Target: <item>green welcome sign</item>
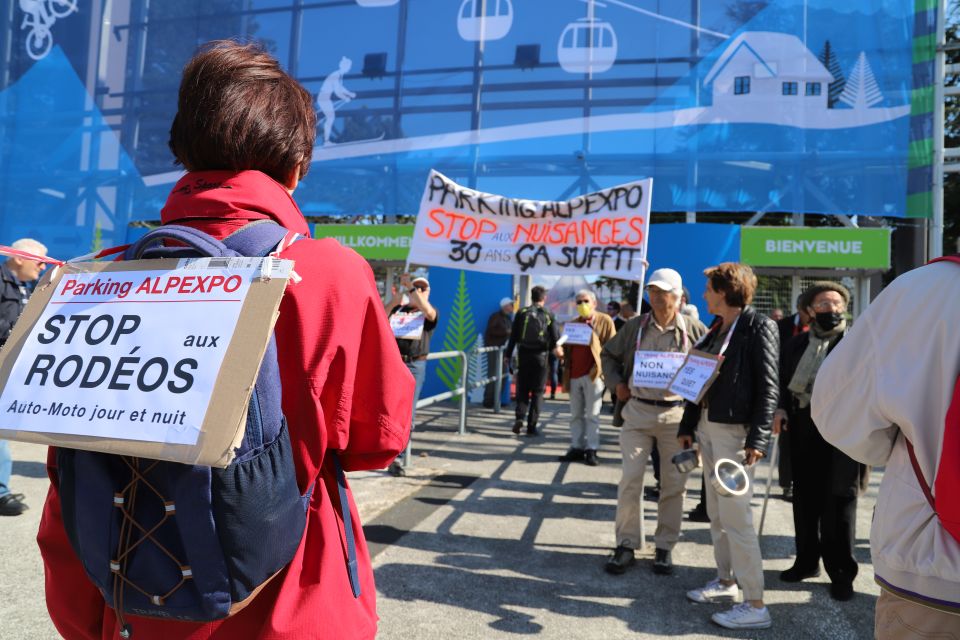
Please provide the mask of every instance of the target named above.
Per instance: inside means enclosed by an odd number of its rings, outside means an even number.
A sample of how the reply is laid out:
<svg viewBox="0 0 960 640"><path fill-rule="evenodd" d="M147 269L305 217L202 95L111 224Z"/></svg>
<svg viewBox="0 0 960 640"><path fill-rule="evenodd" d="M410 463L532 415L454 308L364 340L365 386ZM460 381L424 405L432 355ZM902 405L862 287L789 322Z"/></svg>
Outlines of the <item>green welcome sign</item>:
<svg viewBox="0 0 960 640"><path fill-rule="evenodd" d="M741 232L741 261L752 266L767 267L874 269L887 270L890 266L890 229L783 227L742 227Z"/></svg>
<svg viewBox="0 0 960 640"><path fill-rule="evenodd" d="M352 225L316 224L314 228L314 238L334 238L347 247L353 249L366 259L373 260L405 261L409 252L414 226L410 225Z"/></svg>

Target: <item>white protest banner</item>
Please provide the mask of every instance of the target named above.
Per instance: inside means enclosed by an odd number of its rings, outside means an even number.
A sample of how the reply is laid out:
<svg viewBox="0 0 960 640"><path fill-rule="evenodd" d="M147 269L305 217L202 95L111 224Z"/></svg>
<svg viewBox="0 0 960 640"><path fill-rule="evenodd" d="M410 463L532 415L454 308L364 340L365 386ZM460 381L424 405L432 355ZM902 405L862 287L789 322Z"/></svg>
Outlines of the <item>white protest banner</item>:
<svg viewBox="0 0 960 640"><path fill-rule="evenodd" d="M200 258L176 261L145 261L108 265L95 264L94 270L83 272L84 265L65 265L66 272L43 284L25 314L29 327L12 336L17 345L3 351L3 388L0 394L0 429L174 445L197 445L227 352L252 285L259 277L264 258ZM271 277L279 280L289 277L291 261L270 260ZM247 360L262 354L261 346L250 344ZM237 419L234 414L217 416L227 423ZM272 327L273 316L258 323ZM239 379L236 386L249 388L249 383Z"/></svg>
<svg viewBox="0 0 960 640"><path fill-rule="evenodd" d="M684 362L669 385L669 390L691 402L699 403L719 373L720 359L716 356L693 350L687 356Z"/></svg>
<svg viewBox="0 0 960 640"><path fill-rule="evenodd" d="M635 351L632 381L632 387L654 389L667 389L677 372L686 360L687 354L682 352Z"/></svg>
<svg viewBox="0 0 960 640"><path fill-rule="evenodd" d="M566 344L574 345L587 346L590 344L593 333L592 327L586 323L578 322L567 322L564 326L564 335Z"/></svg>
<svg viewBox="0 0 960 640"><path fill-rule="evenodd" d="M399 312L395 313L389 317L389 321L394 337L402 339L419 340L422 336L425 323L425 317L422 312L418 312L414 313L405 313Z"/></svg>
<svg viewBox="0 0 960 640"><path fill-rule="evenodd" d="M460 186L436 171L431 171L421 202L408 263L516 275L600 275L633 280L642 278L647 249L652 179L637 181L561 202L521 200L483 193Z"/></svg>

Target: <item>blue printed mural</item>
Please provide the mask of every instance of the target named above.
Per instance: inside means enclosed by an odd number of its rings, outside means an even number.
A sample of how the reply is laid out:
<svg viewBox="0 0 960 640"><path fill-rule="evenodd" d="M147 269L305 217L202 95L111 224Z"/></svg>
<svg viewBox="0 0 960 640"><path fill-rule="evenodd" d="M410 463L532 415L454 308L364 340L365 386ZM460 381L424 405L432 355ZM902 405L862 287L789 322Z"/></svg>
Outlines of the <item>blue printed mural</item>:
<svg viewBox="0 0 960 640"><path fill-rule="evenodd" d="M654 176L654 212L770 211L925 216L922 195L929 190L929 169L911 155L911 144L929 138L931 117L919 98L933 78L916 57L935 25L933 14L911 0L675 0L364 0L299 4L288 0L236 0L103 3L95 0L41 0L15 6L0 18L0 33L12 43L0 61L0 236L38 235L61 257L86 252L98 234L104 244L124 242L129 221L154 219L178 173L166 145L181 68L199 44L216 38L237 37L261 41L315 96L320 121L312 171L296 195L306 215L414 214L427 172L433 167L460 183L491 192L536 199L562 199L647 176Z"/></svg>

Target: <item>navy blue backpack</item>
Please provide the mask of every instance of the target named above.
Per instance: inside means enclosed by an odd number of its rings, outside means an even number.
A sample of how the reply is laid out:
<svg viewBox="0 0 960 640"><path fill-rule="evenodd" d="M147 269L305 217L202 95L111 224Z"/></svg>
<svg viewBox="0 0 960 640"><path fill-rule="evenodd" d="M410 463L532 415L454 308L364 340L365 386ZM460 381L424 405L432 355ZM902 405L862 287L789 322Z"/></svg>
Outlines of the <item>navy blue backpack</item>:
<svg viewBox="0 0 960 640"><path fill-rule="evenodd" d="M281 406L281 387L275 337L271 336L250 400L244 437L233 461L224 469L62 448L56 449L61 505L66 534L90 578L117 613L124 639L131 636L123 614L200 622L223 619L242 609L293 557L301 542L313 486L302 496L297 484L291 444ZM287 230L273 222L251 223L222 242L191 227L168 225L150 232L124 252L124 259L154 258L266 256L287 236ZM355 598L360 593L351 520L343 471L337 456L330 451L337 473L340 507L347 543L347 569ZM170 238L180 245L168 247L157 244Z"/></svg>

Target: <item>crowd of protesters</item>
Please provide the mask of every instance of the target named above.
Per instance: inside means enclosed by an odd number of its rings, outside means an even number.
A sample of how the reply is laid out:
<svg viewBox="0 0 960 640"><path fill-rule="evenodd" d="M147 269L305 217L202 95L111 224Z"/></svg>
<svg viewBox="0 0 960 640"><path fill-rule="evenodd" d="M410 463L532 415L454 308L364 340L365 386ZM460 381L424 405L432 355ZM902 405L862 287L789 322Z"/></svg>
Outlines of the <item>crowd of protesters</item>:
<svg viewBox="0 0 960 640"><path fill-rule="evenodd" d="M861 318L866 327L854 330L849 320L850 292L829 280L812 283L798 299L796 313L763 315L751 306L758 279L746 264L725 263L706 270L705 298L712 321L708 329L700 322L679 274L668 267L652 271L645 285L650 310L624 319L624 304L611 303L600 313L592 290L576 292L577 316L567 324L586 324L593 330L586 345L566 342L569 332L543 306L544 290L535 288L532 306L519 311L509 345L521 344L533 313L542 340L533 353L521 349L517 409L514 432L519 433L531 396L536 417L542 400L546 353L562 342L563 389L570 394L570 448L559 460L598 465L600 402L605 389L614 395L622 461L615 525L616 546L603 567L613 575L626 573L644 543L641 522L647 459L662 460L657 475L657 519L653 573L674 574L672 551L680 539L687 474L670 461L675 454L695 449L704 473L699 518L709 522L717 575L706 584L685 592L691 602L732 603L731 609L712 614L713 622L731 629L763 629L773 624L763 599L764 577L760 547L751 506L756 463L768 455L778 439L781 445L780 484L793 509L796 555L793 565L777 576L782 583L799 582L820 575L821 562L830 580L829 595L838 602L853 599L858 566L854 553L857 501L868 485L869 464L888 466L879 501L895 514L875 519L872 540L881 597L877 607L876 637L904 638L926 633L955 633L960 627L960 508L945 488L960 478L944 461L960 462L960 385L955 368L960 344L940 330L931 341L894 306L902 299L906 309L921 309L923 298L898 281ZM698 402L687 401L665 387L637 384L633 368L652 354L671 354L680 359L692 350L717 358L717 371ZM908 336L929 361L943 363L929 372L914 366L915 382L884 397L897 383L897 366L916 361L905 346L895 348L899 361L880 346L881 336L899 339ZM739 495L721 494L712 478L716 461L728 458L742 463L750 489ZM931 267L909 278L923 287L936 287ZM957 266L935 266L944 281ZM850 402L846 394L853 384L862 400ZM931 487L942 489L940 498L933 497ZM946 308L934 317L950 317Z"/></svg>

